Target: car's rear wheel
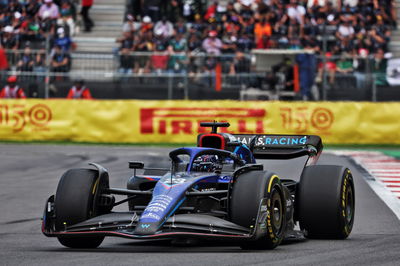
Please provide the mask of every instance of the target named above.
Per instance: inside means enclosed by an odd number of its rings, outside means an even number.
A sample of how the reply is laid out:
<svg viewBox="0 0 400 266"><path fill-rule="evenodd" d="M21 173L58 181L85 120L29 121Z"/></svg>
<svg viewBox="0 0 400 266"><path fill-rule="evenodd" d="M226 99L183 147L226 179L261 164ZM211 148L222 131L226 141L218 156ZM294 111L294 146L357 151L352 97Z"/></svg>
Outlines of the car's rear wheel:
<svg viewBox="0 0 400 266"><path fill-rule="evenodd" d="M73 225L86 220L99 214L100 210L96 203L98 193L103 189L99 186L104 182L100 182L98 175L98 171L89 169L71 169L64 174L59 182L55 198L55 216L56 214L55 224L57 231L63 231L69 226ZM61 244L67 247L74 248L95 248L99 246L105 237L93 236L84 237L80 236L71 236L59 236L58 239Z"/></svg>
<svg viewBox="0 0 400 266"><path fill-rule="evenodd" d="M345 239L351 233L354 221L355 205L355 194L353 177L349 169L341 166L320 165L305 167L299 184L297 196L297 208L300 226L305 232L305 237L310 238Z"/></svg>
<svg viewBox="0 0 400 266"><path fill-rule="evenodd" d="M230 213L231 221L244 227L250 228L255 225L261 201L263 198L267 198L267 214L265 224L267 233L259 239L255 241L244 242L240 245L244 249L272 249L280 244L284 237L286 226L286 207L283 188L278 177L272 173L261 171L254 171L245 173L238 177L233 185L232 194L230 202Z"/></svg>

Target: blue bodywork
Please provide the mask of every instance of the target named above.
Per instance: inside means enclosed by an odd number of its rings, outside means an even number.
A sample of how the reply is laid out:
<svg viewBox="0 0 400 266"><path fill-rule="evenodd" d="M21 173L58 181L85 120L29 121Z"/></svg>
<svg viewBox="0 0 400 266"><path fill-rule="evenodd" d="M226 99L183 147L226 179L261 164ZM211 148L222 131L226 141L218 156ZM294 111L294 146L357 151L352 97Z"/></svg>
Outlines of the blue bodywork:
<svg viewBox="0 0 400 266"><path fill-rule="evenodd" d="M229 183L232 179L232 171L227 175L222 172L216 173L215 171L209 172L198 171L195 160L201 156L220 156L220 160L228 164L233 164L232 170L237 166L242 166L251 163L255 163L255 160L250 150L244 145L240 145L235 148L234 152L210 148L203 148L199 147L193 148L182 148L174 150L170 154L173 166L171 171L161 177L156 177L152 176L151 178L158 181L154 188L152 199L143 212L135 229L135 234L140 235L155 234L169 218L179 207L186 200L186 192L191 188L195 188L200 182L223 183ZM183 162L178 156L183 155L189 156L189 160L185 166L185 171L175 171L174 166Z"/></svg>

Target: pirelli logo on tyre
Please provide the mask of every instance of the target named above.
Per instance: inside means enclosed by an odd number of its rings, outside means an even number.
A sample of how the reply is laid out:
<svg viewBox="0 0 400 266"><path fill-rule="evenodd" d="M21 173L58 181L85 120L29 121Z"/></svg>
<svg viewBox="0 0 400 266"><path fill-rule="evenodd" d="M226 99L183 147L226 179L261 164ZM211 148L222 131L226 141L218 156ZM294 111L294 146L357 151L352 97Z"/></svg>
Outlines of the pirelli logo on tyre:
<svg viewBox="0 0 400 266"><path fill-rule="evenodd" d="M246 134L260 134L264 133L264 126L263 121L267 114L266 109L256 108L191 108L179 107L175 108L140 108L140 130L141 134L158 134L162 135L171 134L183 134L187 135L206 132L210 130L200 127L200 122L210 122L217 118L219 122L228 122L232 125L228 128L220 128L219 132Z"/></svg>

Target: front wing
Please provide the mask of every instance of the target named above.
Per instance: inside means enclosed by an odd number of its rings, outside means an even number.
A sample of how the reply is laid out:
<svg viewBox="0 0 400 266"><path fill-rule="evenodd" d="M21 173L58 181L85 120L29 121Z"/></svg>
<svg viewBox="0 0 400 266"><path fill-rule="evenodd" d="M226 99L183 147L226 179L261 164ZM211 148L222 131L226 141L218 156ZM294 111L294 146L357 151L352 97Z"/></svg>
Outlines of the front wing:
<svg viewBox="0 0 400 266"><path fill-rule="evenodd" d="M197 238L219 240L236 240L241 241L250 240L255 240L267 234L267 199L261 200L256 222L254 225L249 228L242 227L226 220L211 215L203 214L179 214L171 216L159 229L155 234L141 235L134 234L136 226L140 217L134 212L113 212L95 217L79 223L69 226L65 224L63 230L56 230L55 226L54 199L54 195L47 200L42 222L42 230L43 234L49 237L57 237L94 236L111 236L135 239L161 239L184 238ZM142 224L140 226L147 226Z"/></svg>

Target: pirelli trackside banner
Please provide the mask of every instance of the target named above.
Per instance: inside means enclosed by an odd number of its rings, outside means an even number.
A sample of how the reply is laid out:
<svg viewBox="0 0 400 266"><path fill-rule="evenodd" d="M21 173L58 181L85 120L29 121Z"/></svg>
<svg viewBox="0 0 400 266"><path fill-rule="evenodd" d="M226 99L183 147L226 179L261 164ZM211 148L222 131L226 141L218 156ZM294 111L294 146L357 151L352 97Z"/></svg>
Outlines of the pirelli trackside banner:
<svg viewBox="0 0 400 266"><path fill-rule="evenodd" d="M198 125L203 121L228 121L232 125L225 132L245 134L315 134L321 136L324 143L337 144L400 144L400 103L318 102L261 102L213 101L138 101L134 100L108 101L97 100L89 101L65 100L0 100L0 140L8 140L29 141L38 140L90 142L135 143L186 143L195 142L197 134L205 131Z"/></svg>

